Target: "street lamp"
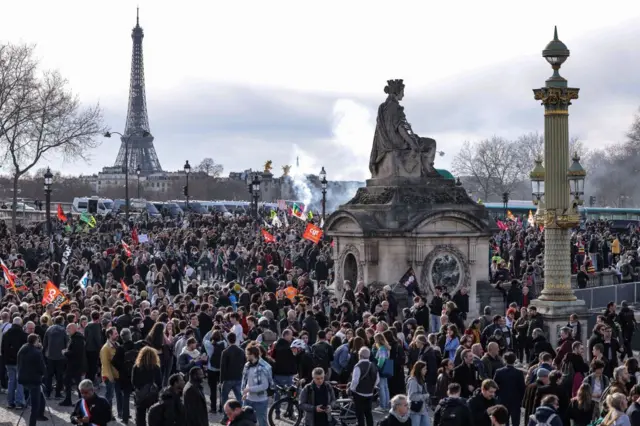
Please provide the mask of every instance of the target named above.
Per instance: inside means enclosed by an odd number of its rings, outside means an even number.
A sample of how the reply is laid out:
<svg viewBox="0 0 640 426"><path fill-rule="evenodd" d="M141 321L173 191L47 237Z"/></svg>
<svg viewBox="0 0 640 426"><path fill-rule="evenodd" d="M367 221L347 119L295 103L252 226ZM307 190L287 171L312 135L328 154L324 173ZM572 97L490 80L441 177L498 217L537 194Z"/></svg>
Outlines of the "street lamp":
<svg viewBox="0 0 640 426"><path fill-rule="evenodd" d="M44 186L46 201L46 222L47 232L50 237L52 232L51 225L51 220L50 216L51 214L50 207L51 201L50 197L51 193L51 187L53 178L53 174L51 172L49 166L44 175Z"/></svg>
<svg viewBox="0 0 640 426"><path fill-rule="evenodd" d="M534 205L538 205L542 201L544 197L545 187L545 170L540 157L535 160L535 165L534 169L530 173L530 177L532 189L532 199Z"/></svg>
<svg viewBox="0 0 640 426"><path fill-rule="evenodd" d="M189 176L191 169L191 167L188 161L188 159L183 166L185 174L186 180L186 184L184 192L184 194L186 198L186 207L188 210L189 206Z"/></svg>
<svg viewBox="0 0 640 426"><path fill-rule="evenodd" d="M508 207L509 197L509 192L504 192L502 195L503 206L504 212L504 217L507 218Z"/></svg>
<svg viewBox="0 0 640 426"><path fill-rule="evenodd" d="M326 172L324 166L322 166L322 168L319 174L321 186L322 188L322 222L324 223L325 219L326 207L326 201L327 185L328 183L326 177Z"/></svg>
<svg viewBox="0 0 640 426"><path fill-rule="evenodd" d="M544 315L565 315L563 309L570 307L572 312L586 309L584 301L576 299L571 286L571 252L569 244L572 229L580 224L578 209L580 198L584 192L584 171L577 161L570 167L568 110L573 101L578 99L579 89L568 87L567 80L560 75L559 70L570 55L570 51L564 43L559 40L556 27L553 39L542 52L542 56L551 66L553 73L546 81L544 87L533 90L535 100L540 101L544 108L544 175L541 166L537 168L535 176L538 182L544 177L544 187L532 182L533 195L544 195L544 212L541 216L545 233L545 243L544 258L545 272L544 287L534 304L543 308Z"/></svg>
<svg viewBox="0 0 640 426"><path fill-rule="evenodd" d="M575 201L578 205L582 205L583 201L582 197L584 194L584 185L586 174L586 172L583 168L579 162L580 158L576 152L572 159L572 163L571 167L567 170L567 177L569 181L570 185L570 192L573 197Z"/></svg>
<svg viewBox="0 0 640 426"><path fill-rule="evenodd" d="M254 205L254 214L257 219L258 217L258 202L260 195L260 186L261 182L260 181L257 173L256 173L251 184L252 188L253 201Z"/></svg>
<svg viewBox="0 0 640 426"><path fill-rule="evenodd" d="M139 200L140 196L140 181L141 169L140 164L138 164L136 169L137 181L137 197Z"/></svg>
<svg viewBox="0 0 640 426"><path fill-rule="evenodd" d="M129 168L129 144L131 137L135 136L137 132L133 132L126 136L119 132L112 131L112 132L106 131L103 136L110 139L112 135L115 134L119 135L125 143L125 164L123 172L125 173L125 215L127 222L129 218L129 209L130 205L129 194L128 182ZM146 137L150 135L148 131L143 131L139 133L142 137Z"/></svg>

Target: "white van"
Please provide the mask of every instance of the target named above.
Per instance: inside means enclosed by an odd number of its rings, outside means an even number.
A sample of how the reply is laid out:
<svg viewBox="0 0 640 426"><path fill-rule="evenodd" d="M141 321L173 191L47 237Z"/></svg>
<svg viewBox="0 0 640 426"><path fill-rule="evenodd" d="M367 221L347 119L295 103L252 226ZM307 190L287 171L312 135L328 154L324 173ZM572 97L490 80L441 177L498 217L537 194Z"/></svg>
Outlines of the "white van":
<svg viewBox="0 0 640 426"><path fill-rule="evenodd" d="M111 212L113 208L113 200L95 196L93 197L78 197L74 198L73 203L73 211L79 213L83 213L87 212L93 214L105 215Z"/></svg>

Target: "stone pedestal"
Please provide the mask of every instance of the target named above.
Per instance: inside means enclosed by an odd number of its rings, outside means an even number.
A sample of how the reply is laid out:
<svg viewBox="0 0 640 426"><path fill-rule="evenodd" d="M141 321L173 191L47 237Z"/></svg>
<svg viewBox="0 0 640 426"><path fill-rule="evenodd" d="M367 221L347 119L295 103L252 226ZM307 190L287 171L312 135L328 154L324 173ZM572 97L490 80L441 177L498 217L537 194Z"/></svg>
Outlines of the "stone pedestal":
<svg viewBox="0 0 640 426"><path fill-rule="evenodd" d="M539 314L542 315L544 322L544 331L553 347L557 347L557 343L559 339L560 330L568 324L570 315L575 314L577 315L582 325L582 343L586 349L589 333L587 324L588 319L591 315L587 309L584 301L580 299L572 301L548 301L536 299L531 302L531 306L535 306Z"/></svg>
<svg viewBox="0 0 640 426"><path fill-rule="evenodd" d="M430 299L435 285L443 285L452 296L462 286L468 287L470 299L470 315L477 315L476 284L478 280L488 280L488 240L492 232L491 223L483 206L475 203L461 186L456 186L453 180L437 177L392 176L367 180L367 187L360 188L353 199L341 207L328 218L325 225L325 232L334 238L334 253L336 276L334 290L340 293L345 279L352 282L363 281L369 285L395 285L409 268L413 269L422 294ZM405 291L399 285L397 291Z"/></svg>

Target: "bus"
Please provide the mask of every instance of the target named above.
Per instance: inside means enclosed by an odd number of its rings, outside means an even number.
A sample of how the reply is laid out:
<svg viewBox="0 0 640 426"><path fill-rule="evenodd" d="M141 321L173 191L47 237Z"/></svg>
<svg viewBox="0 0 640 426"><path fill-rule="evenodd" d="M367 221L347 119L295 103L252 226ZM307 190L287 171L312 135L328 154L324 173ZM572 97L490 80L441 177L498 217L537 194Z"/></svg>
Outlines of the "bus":
<svg viewBox="0 0 640 426"><path fill-rule="evenodd" d="M634 208L587 207L581 205L578 210L583 219L590 220L601 220L614 221L619 220L636 221L640 221L640 209ZM532 201L520 200L508 200L507 208L515 217L519 216L526 220L530 211L535 215L537 207ZM499 219L504 218L505 214L504 204L499 202L488 202L483 204L493 219Z"/></svg>

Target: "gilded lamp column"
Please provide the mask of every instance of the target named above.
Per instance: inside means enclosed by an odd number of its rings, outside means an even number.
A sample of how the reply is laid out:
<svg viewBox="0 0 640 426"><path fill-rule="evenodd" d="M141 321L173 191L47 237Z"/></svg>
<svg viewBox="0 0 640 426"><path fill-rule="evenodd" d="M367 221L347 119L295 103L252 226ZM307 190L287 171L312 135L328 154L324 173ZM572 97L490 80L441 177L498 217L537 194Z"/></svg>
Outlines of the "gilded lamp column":
<svg viewBox="0 0 640 426"><path fill-rule="evenodd" d="M572 301L576 299L571 288L571 279L570 236L571 228L579 224L579 217L577 213L577 206L571 198L571 192L568 176L570 162L569 149L568 111L572 100L578 99L579 88L568 88L567 80L560 76L559 70L570 54L565 44L559 40L555 28L554 38L546 47L542 55L552 67L554 73L546 82L545 87L533 90L535 100L541 101L544 108L544 211L545 242L544 263L545 279L544 288L538 299L546 301Z"/></svg>

